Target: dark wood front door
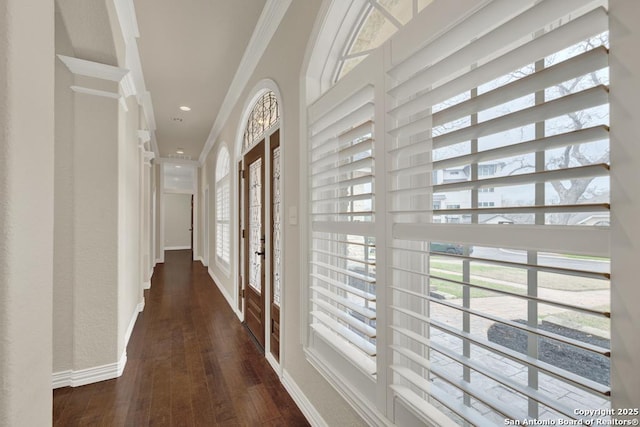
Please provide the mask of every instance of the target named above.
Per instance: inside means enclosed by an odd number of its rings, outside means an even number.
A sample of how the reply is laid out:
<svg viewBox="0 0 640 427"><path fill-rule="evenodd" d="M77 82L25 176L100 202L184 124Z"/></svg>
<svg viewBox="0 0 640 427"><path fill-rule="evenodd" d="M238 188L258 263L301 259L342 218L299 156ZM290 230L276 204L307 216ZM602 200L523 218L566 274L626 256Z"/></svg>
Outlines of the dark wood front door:
<svg viewBox="0 0 640 427"><path fill-rule="evenodd" d="M245 255L244 259L245 301L245 323L260 345L264 348L265 344L265 294L264 290L265 280L265 229L264 225L265 209L264 198L265 190L264 179L265 175L264 152L264 140L254 146L244 157L245 173L244 209L245 217Z"/></svg>

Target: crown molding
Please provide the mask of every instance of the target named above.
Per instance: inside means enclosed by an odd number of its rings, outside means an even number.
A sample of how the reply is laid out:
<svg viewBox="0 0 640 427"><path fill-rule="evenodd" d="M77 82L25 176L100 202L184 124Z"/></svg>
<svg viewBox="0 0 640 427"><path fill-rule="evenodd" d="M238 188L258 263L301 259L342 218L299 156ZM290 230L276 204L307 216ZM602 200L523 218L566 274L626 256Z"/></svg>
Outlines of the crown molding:
<svg viewBox="0 0 640 427"><path fill-rule="evenodd" d="M293 0L267 0L233 79L199 158L199 164L203 165L207 155L213 146L229 116L240 97L256 67L282 20L292 1Z"/></svg>
<svg viewBox="0 0 640 427"><path fill-rule="evenodd" d="M144 130L142 129L137 132L140 143L139 144L140 148L145 146L143 145L151 140L151 132L148 130Z"/></svg>
<svg viewBox="0 0 640 427"><path fill-rule="evenodd" d="M201 166L197 160L190 160L182 159L167 157L156 157L156 163L161 164L165 163L168 164L177 164L197 167Z"/></svg>
<svg viewBox="0 0 640 427"><path fill-rule="evenodd" d="M133 1L125 0L114 0L114 3L118 17L122 33L125 40L135 39L140 37L139 29L138 25Z"/></svg>
<svg viewBox="0 0 640 427"><path fill-rule="evenodd" d="M120 82L129 72L129 70L122 68L96 62L81 59L58 54L58 58L62 61L73 74L97 78L116 82Z"/></svg>
<svg viewBox="0 0 640 427"><path fill-rule="evenodd" d="M120 83L123 93L123 95L125 98L136 95L137 92L133 77L131 73L127 73L123 78Z"/></svg>
<svg viewBox="0 0 640 427"><path fill-rule="evenodd" d="M155 153L151 151L144 151L143 154L144 160L144 164L148 166L151 166L151 162L155 157Z"/></svg>
<svg viewBox="0 0 640 427"><path fill-rule="evenodd" d="M140 36L136 13L134 4L134 0L111 0L114 4L119 25L125 44L125 66L131 70L129 79L123 86L123 91L127 97L127 93L137 96L138 103L142 108L151 137L151 141L150 145L156 156L159 157L159 152L155 132L157 127L150 95L146 87L138 47L137 40Z"/></svg>

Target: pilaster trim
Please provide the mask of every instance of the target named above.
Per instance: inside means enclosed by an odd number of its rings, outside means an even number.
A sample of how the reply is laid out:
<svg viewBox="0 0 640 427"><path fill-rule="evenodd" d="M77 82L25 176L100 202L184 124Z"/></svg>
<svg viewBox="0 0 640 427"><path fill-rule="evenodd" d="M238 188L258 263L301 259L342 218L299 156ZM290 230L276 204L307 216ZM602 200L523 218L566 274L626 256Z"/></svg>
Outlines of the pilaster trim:
<svg viewBox="0 0 640 427"><path fill-rule="evenodd" d="M313 427L327 427L329 426L295 381L287 371L283 370L281 381L283 385L305 417Z"/></svg>
<svg viewBox="0 0 640 427"><path fill-rule="evenodd" d="M205 144L199 158L199 164L203 165L208 154L214 144L255 69L282 20L292 1L293 0L267 0L233 79Z"/></svg>
<svg viewBox="0 0 640 427"><path fill-rule="evenodd" d="M118 67L101 63L85 60L58 54L58 58L62 61L73 74L96 78L117 82L121 82L124 77L129 73L128 69Z"/></svg>
<svg viewBox="0 0 640 427"><path fill-rule="evenodd" d="M121 98L120 94L112 92L88 88L86 87L74 85L70 87L73 91L77 93L81 93L96 96L110 98L118 100Z"/></svg>
<svg viewBox="0 0 640 427"><path fill-rule="evenodd" d="M130 320L130 322L125 333L125 342L124 340L125 351L127 346L134 328L135 324L137 320L138 314L144 310L145 303L143 298L141 302L137 304L135 309Z"/></svg>

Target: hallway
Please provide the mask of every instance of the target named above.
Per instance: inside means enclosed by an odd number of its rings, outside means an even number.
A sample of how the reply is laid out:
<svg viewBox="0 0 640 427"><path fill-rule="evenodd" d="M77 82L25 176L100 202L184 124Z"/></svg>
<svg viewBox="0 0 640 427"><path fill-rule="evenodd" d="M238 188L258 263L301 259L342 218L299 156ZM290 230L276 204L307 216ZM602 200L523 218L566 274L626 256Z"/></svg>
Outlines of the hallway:
<svg viewBox="0 0 640 427"><path fill-rule="evenodd" d="M128 362L121 378L76 388L68 387L54 390L53 422L55 426L97 425L104 426L144 426L148 425L249 426L259 425L286 426L303 426L309 424L285 390L271 367L256 346L200 263L191 261L191 251L167 251L165 263L157 265L152 280L151 290L145 291L146 306L144 312L140 313L128 346Z"/></svg>

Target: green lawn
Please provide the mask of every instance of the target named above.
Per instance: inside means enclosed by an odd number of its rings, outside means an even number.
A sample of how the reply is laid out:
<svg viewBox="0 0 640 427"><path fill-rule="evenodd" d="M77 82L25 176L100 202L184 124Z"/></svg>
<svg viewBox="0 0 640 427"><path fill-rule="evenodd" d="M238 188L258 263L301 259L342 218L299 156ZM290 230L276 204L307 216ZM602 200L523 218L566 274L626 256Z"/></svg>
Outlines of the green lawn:
<svg viewBox="0 0 640 427"><path fill-rule="evenodd" d="M608 332L610 329L610 319L604 317L571 311L566 311L542 317L543 318L550 317L565 320L582 326L604 331ZM597 310L609 311L611 307L607 306L592 307Z"/></svg>
<svg viewBox="0 0 640 427"><path fill-rule="evenodd" d="M602 290L609 289L609 282L605 280L601 280L543 272L538 273L538 287L543 288L568 291L579 291ZM490 286L495 287L495 284L491 284L491 279L523 285L527 284L527 271L524 269L477 263L473 262L471 265L471 275L481 277L485 279ZM454 278L460 279L462 271L462 262L458 261L449 262L436 259L431 259L431 267L436 269L445 270L458 275ZM483 284L476 280L474 280L479 284Z"/></svg>
<svg viewBox="0 0 640 427"><path fill-rule="evenodd" d="M442 280L434 279L430 282L438 291L453 295L457 298L461 298L463 293L464 286L454 283L449 282ZM494 289L508 291L516 293L520 290L522 293L522 288L506 285L493 283L489 281L478 280L474 280L473 283L481 286L485 286ZM471 288L471 298L480 298L494 296L498 296L501 294L480 289ZM455 280L461 280L461 274L451 274L436 272L435 275L448 279Z"/></svg>

